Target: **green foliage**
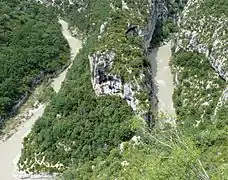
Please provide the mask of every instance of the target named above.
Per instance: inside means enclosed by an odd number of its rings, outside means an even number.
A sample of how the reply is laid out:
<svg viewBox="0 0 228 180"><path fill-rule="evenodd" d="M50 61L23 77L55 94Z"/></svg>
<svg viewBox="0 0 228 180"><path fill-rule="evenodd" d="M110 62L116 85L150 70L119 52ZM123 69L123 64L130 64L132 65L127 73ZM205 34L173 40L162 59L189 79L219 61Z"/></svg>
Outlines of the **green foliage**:
<svg viewBox="0 0 228 180"><path fill-rule="evenodd" d="M72 27L77 27L87 38L82 49L76 58L59 93L55 95L45 111L44 116L37 121L30 134L24 141L24 147L19 163L20 169L32 172L63 172L63 179L165 179L194 179L225 179L227 172L227 120L226 105L220 107L215 115L214 113L220 96L225 87L224 83L213 70L207 60L203 55L192 52L180 52L174 55L172 62L173 67L178 73L179 84L176 88L173 96L177 115L177 126L180 130L171 128L148 130L142 120L135 116L124 100L115 96L103 96L97 97L94 92L90 80L90 68L87 56L96 51L113 50L118 55L110 72L123 76L124 81L130 81L141 73L146 64L141 46L142 38L131 36L125 37L128 22L137 25L141 28L145 25L147 18L145 5L147 1L141 1L125 0L130 10L122 10L122 1L104 0L93 0L88 2L80 1L71 5L66 0L55 8L59 10L66 10L61 14L69 20ZM169 1L168 6L170 14L167 22L159 22L163 30L154 31L164 37L177 30L171 20L176 12L183 8L182 1ZM106 30L99 41L98 37L101 24L107 20ZM141 139L139 144L130 139L135 135L140 135ZM143 93L139 93L138 96L145 100L147 96ZM119 144L123 145L123 151L118 149ZM114 11L111 6L115 7ZM43 160L43 163L38 163Z"/></svg>
<svg viewBox="0 0 228 180"><path fill-rule="evenodd" d="M217 174L215 179L219 179L218 177L225 177L224 173L220 176L216 173L219 169L221 173L227 172L227 167L224 163L228 161L228 157L226 153L227 149L228 136L227 132L227 105L225 104L220 107L218 106L218 102L221 95L226 86L224 81L217 75L211 67L207 59L203 55L192 52L180 52L175 54L172 63L173 67L178 74L178 79L179 83L174 92L173 98L177 114L178 126L183 129L185 134L193 138L198 147L202 151L201 158L205 165L205 169L212 177Z"/></svg>
<svg viewBox="0 0 228 180"><path fill-rule="evenodd" d="M204 54L210 53L208 56L211 61L217 61L218 57L223 60L222 67L223 71L227 71L228 67L227 54L227 50L228 46L226 42L228 37L227 28L227 22L228 12L227 14L228 2L225 0L217 0L219 1L211 0L205 0L201 1L192 1L187 8L182 17L178 34L178 38L180 39L179 44L187 50L189 49L192 50L195 48L195 45L191 46L190 44L190 40L194 32L194 38L196 43L202 47L208 50L208 52L205 51Z"/></svg>
<svg viewBox="0 0 228 180"><path fill-rule="evenodd" d="M181 179L190 179L195 180L199 178L205 178L207 175L200 160L200 152L191 139L183 136L175 129L171 129L167 130L161 130L157 132L149 133L145 134L146 139L141 139L139 143L136 144L133 140L123 143L123 150L113 149L108 157L104 159L100 157L92 161L86 162L80 166L75 166L67 170L63 175L62 179L86 179L99 179L97 180L106 179L122 179L127 180L134 179L138 180L140 179L151 180L155 179L164 180L168 179L172 180ZM215 177L219 177L216 174Z"/></svg>
<svg viewBox="0 0 228 180"><path fill-rule="evenodd" d="M195 53L189 52L179 52L173 57L172 64L174 68L178 74L178 79L179 83L175 90L173 97L177 115L178 120L183 122L183 128L191 133L192 129L195 129L195 125L200 130L205 129L207 125L211 123L211 119L218 102L220 96L225 87L225 83L215 72L210 65L207 59L203 55ZM198 106L198 109L194 108Z"/></svg>
<svg viewBox="0 0 228 180"><path fill-rule="evenodd" d="M55 96L50 104L46 109L42 118L37 121L31 132L24 142L24 147L21 158L19 162L21 169L37 172L41 171L56 172L61 172L73 163L79 163L94 159L99 156L104 157L109 154L110 150L115 147L123 141L129 140L135 133L135 129L131 127L133 113L127 103L119 97L113 96L106 96L96 97L90 81L90 72L88 58L88 54L94 45L94 39L90 38L86 43L83 48L77 56L67 76L67 79L64 83L62 88L59 93ZM40 161L45 156L45 162L48 162L54 165L60 162L64 166L61 168L52 168L48 167L43 164L40 165L35 162L35 157ZM33 163L36 165L32 168ZM38 154L37 158L34 154Z"/></svg>
<svg viewBox="0 0 228 180"><path fill-rule="evenodd" d="M69 47L61 32L60 26L56 15L49 9L36 3L16 0L10 1L4 0L0 2L0 78L0 116L2 117L6 116L11 112L12 108L25 94L29 93L34 85L48 73L52 73L66 64L69 58Z"/></svg>
<svg viewBox="0 0 228 180"><path fill-rule="evenodd" d="M54 97L55 93L54 89L52 87L45 84L39 89L37 100L40 102L48 102Z"/></svg>
<svg viewBox="0 0 228 180"><path fill-rule="evenodd" d="M59 93L53 97L52 101L45 111L43 117L38 120L31 132L24 142L24 147L19 164L21 169L36 172L40 171L61 172L72 164L76 164L95 159L99 156L103 158L109 154L110 150L117 146L123 141L127 141L139 130L136 128L142 124L134 120L132 110L127 104L125 100L115 96L106 96L96 97L90 81L91 77L88 56L96 50L111 49L115 51L118 57L125 54L128 55L126 61L122 62L117 58L115 67L121 67L121 74L127 71L120 66L126 65L134 67L136 71L142 68L143 56L141 44L143 38L125 37L125 32L127 29L127 21L141 26L146 23L141 21L139 17L135 13L134 18L127 17L127 12L121 12L120 10L110 11L110 1L89 1L79 14L77 10L80 5L76 3L72 5L65 11L72 27L76 26L87 35L87 40L82 49L76 58ZM99 34L100 26L106 19L108 23L107 33L102 38L99 43L97 39ZM35 159L42 160L45 156L45 161L53 165L60 163L64 166L60 168L53 168L43 164L39 165ZM145 14L143 7L147 4L143 3L139 6L143 14ZM132 49L128 50L130 45L132 45ZM116 43L120 40L122 43ZM73 17L78 14L77 18ZM139 62L133 62L134 60Z"/></svg>
<svg viewBox="0 0 228 180"><path fill-rule="evenodd" d="M70 26L77 29L79 33L83 33L85 37L90 34L95 33L93 32L98 29L96 28L101 25L110 15L111 10L110 3L113 0L91 0L86 2L82 2L78 1L71 4L70 5L68 0L64 0L62 5L57 5L56 9L57 9L58 14L59 13L69 21L69 26ZM117 0L116 3L118 2Z"/></svg>
<svg viewBox="0 0 228 180"><path fill-rule="evenodd" d="M219 1L211 0L206 0L204 1L203 2L201 6L200 11L200 12L204 12L202 13L209 15L213 14L215 16L219 17L223 14L227 16L228 14L227 7L228 9L228 1L226 0L217 0Z"/></svg>
<svg viewBox="0 0 228 180"><path fill-rule="evenodd" d="M67 6L56 6L60 9L64 8L63 16L70 21L69 24L73 27L78 29L78 31L83 33L87 37L94 35L99 35L101 25L105 22L107 22L104 32L99 40L95 40L96 44L91 50L90 54L91 54L97 51L101 51L111 50L115 52L116 56L112 68L110 68L110 73L120 76L124 82L129 82L134 83L135 79L139 82L142 87L145 83L140 77L144 70L146 71L149 65L145 57L143 46L143 35L137 36L127 36L126 33L129 24L137 26L137 31L142 30L146 27L148 18L148 12L150 11L147 0L135 1L130 0L126 1L127 5L129 9L122 9L122 1L120 0L116 1L112 0L94 0L89 2L81 3L75 3L71 5ZM149 93L147 91L143 91L144 95ZM147 108L145 105L143 108Z"/></svg>
<svg viewBox="0 0 228 180"><path fill-rule="evenodd" d="M151 44L152 48L158 46L162 41L167 40L171 36L178 31L178 28L176 24L177 18L177 14L180 13L184 6L186 2L187 1L177 0L170 0L166 1L167 10L168 12L163 15L164 17L159 19L156 23L155 29L152 40Z"/></svg>
<svg viewBox="0 0 228 180"><path fill-rule="evenodd" d="M137 16L137 14L132 15L130 20L129 17L129 12L127 11L117 10L111 14L111 20L109 21L107 29L101 40L95 50L101 50L112 49L116 54L113 70L112 68L111 73L116 74L122 77L123 81L127 82L131 81L133 76L138 78L141 72L144 67L145 56L143 52L143 37L136 37L126 36L127 22L130 22L131 24L138 25L138 29L143 29L144 24L142 20L143 16Z"/></svg>
<svg viewBox="0 0 228 180"><path fill-rule="evenodd" d="M126 1L127 5L130 9L122 10L122 1L120 0L94 0L84 3L76 3L69 5L57 6L61 11L64 7L64 12L60 11L65 18L69 20L69 25L75 28L86 36L99 32L101 24L108 21L107 29L104 34L100 42L98 42L93 51L98 50L100 51L105 50L114 50L117 55L115 61L115 65L113 66L112 73L123 76L124 81L128 81L132 80L132 74L135 76L139 76L141 70L142 70L144 61L143 48L142 46L143 42L143 37L129 37L127 38L125 33L128 27L128 23L130 24L137 25L138 29L142 29L146 26L148 15L148 1L144 0L138 1L132 1L130 0ZM112 9L111 4L113 5L114 9ZM131 71L132 73L128 73Z"/></svg>
<svg viewBox="0 0 228 180"><path fill-rule="evenodd" d="M187 135L192 137L198 147L202 151L201 155L201 159L204 163L205 168L212 179L227 179L228 168L226 162L228 161L227 150L228 135L227 132L227 104L223 101L221 106L219 100L226 86L226 82L221 79L211 66L208 60L201 54L189 52L180 52L175 55L172 62L175 73L177 73L179 82L177 88L175 89L173 97L177 113L177 117L179 121L178 126L182 128ZM195 1L189 5L182 20L178 37L182 40L181 45L187 50L192 48L189 45L189 37L185 38L186 29L189 33L194 31L197 35L197 44L203 44L208 49L210 54L209 57L213 56L218 62L218 57L224 60L222 69L227 70L227 46L225 45L228 37L226 31L227 8L228 6L227 1L223 0L216 1L212 0L205 0L203 1ZM215 35L217 43L215 44Z"/></svg>
<svg viewBox="0 0 228 180"><path fill-rule="evenodd" d="M187 2L187 0L169 0L168 2L167 0L168 6L169 14L171 17L176 16L177 16L177 13L181 13L182 9L183 11L184 6Z"/></svg>

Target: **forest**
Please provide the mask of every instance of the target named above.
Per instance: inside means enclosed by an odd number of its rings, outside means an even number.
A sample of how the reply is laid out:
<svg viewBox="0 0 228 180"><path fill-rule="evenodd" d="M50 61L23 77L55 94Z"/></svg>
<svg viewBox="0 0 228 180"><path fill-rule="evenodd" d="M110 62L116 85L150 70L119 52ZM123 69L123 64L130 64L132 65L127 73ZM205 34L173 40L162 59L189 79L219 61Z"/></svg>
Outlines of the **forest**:
<svg viewBox="0 0 228 180"><path fill-rule="evenodd" d="M226 179L228 173L226 163L228 158L226 152L228 143L227 129L228 125L227 116L227 104L223 104L219 109L215 117L213 117L216 104L221 93L224 88L224 81L219 77L216 74L205 57L201 54L183 51L178 53L173 57L172 64L175 68L176 65L189 69L180 74L180 85L175 90L174 99L175 107L177 110L177 127L172 127L167 124L164 128L157 127L151 130L147 126L142 118L134 117L134 124L137 130L135 137L141 136L138 141L133 139L122 142L122 146L114 147L106 157L99 156L88 161L79 164L75 164L65 171L59 179L73 179L77 180L84 179L114 179L118 178L129 179L169 179L173 180L178 179L189 179L193 180L200 179L216 179L214 180ZM197 89L197 82L205 87L208 78L212 81L215 87L208 88L208 93L212 93L212 102L209 106L203 107L201 99L209 101L205 96L205 88ZM190 78L193 74L198 74L200 78L199 81L194 81ZM190 87L185 80L189 79L195 86ZM191 99L186 105L180 104L179 101L183 103L186 99ZM198 93L195 100L192 98L194 93ZM193 110L196 105L199 110ZM217 86L216 92L212 90ZM205 80L205 84L202 84L202 80Z"/></svg>
<svg viewBox="0 0 228 180"><path fill-rule="evenodd" d="M83 47L74 61L60 92L54 97L46 109L43 117L38 120L33 128L31 133L24 139L24 148L20 159L19 166L22 170L37 172L41 172L45 171L52 172L62 172L73 164L79 164L100 157L105 158L113 148L117 147L121 142L130 140L137 132L136 124L133 111L124 100L116 96L103 96L97 97L92 87L90 69L88 57L95 47L101 46L98 42L97 38L101 24L107 19L108 20L110 16L114 17L112 14L105 16L103 15L111 13L108 1L90 1L85 10L87 14L96 13L93 17L95 26L87 27L80 26L86 33L88 37ZM45 161L53 165L58 164L60 161L62 165L60 168L48 167L44 164L38 164L36 160L42 160L45 156ZM83 13L73 20L81 22L85 12L81 12ZM105 3L101 12L95 8L100 8L100 3ZM118 24L117 28L123 26L123 19ZM69 16L74 12L71 6L69 12ZM119 35L123 31L123 35L126 33L121 29ZM117 11L115 17L118 17ZM122 18L127 18L124 15ZM115 43L113 47L116 48ZM77 6L73 8L79 8Z"/></svg>
<svg viewBox="0 0 228 180"><path fill-rule="evenodd" d="M75 60L72 67L69 72L67 80L58 94L53 99L49 106L46 109L43 117L37 121L29 136L24 140L24 149L20 161L20 167L23 169L27 169L37 172L43 171L56 172L66 170L64 169L48 168L44 165L35 165L32 170L28 168L35 162L35 158L34 154L40 154L36 159L42 159L44 153L46 161L55 164L59 162L63 163L64 167L68 167L73 163L78 164L78 163L93 159L99 156L106 156L112 148L116 147L123 141L128 140L135 134L136 130L132 125L133 112L126 102L119 97L111 96L96 97L91 84L88 57L89 49L93 47L93 43L89 44L82 49ZM30 164L23 163L29 160Z"/></svg>
<svg viewBox="0 0 228 180"><path fill-rule="evenodd" d="M53 97L44 114L35 124L31 132L24 140L24 146L20 160L18 164L21 170L38 173L43 172L53 172L62 173L59 179L65 180L78 179L95 179L156 179L167 180L188 179L192 180L201 179L208 179L219 180L228 178L227 155L227 104L223 104L214 116L215 109L219 98L225 87L225 83L213 70L204 55L194 52L181 51L173 55L172 64L173 69L182 69L179 73L179 84L176 88L173 97L174 103L177 113L177 127L172 127L168 124L150 129L144 119L135 114L123 99L117 96L96 96L91 83L91 77L88 56L96 50L104 48L113 48L119 53L129 53L122 55L128 59L117 59L117 69L113 70L122 74L127 81L131 78L124 70L123 66L132 67L135 73L144 66L145 55L140 51L142 39L126 39L123 33L131 16L133 22L141 26L145 25L133 14L128 17L128 13L144 11L145 5L148 1L139 1L125 0L130 8L140 8L126 11L117 10L113 12L109 4L121 8L122 2L110 0L92 0L86 3L81 1L71 5L66 1L57 4L54 9L66 20L70 23L72 31L75 27L85 41L70 70L60 92ZM182 1L175 0L169 6L169 19L162 23L162 33L155 36L159 42L178 30L172 20L175 14L183 9ZM106 20L109 24L106 36L102 41L98 41L100 27ZM133 51L125 48L131 45L137 50ZM44 159L46 163L37 163ZM144 16L140 16L143 20L147 20ZM212 81L208 88L208 80ZM117 41L116 36L121 43Z"/></svg>
<svg viewBox="0 0 228 180"><path fill-rule="evenodd" d="M0 79L0 121L6 118L15 111L15 106L27 96L30 94L34 87L42 81L48 74L52 74L59 70L68 63L69 57L69 47L67 42L61 32L61 28L56 15L52 9L49 9L39 4L29 1L11 0L13 1L3 0L0 3Z"/></svg>
<svg viewBox="0 0 228 180"><path fill-rule="evenodd" d="M204 162L207 171L215 171L221 168L225 168L224 162L227 162L228 158L226 151L226 147L228 142L227 129L228 120L227 115L227 103L224 103L218 106L218 101L226 86L225 82L213 69L204 55L194 52L180 51L173 56L172 63L172 67L177 70L179 82L175 89L173 96L174 103L177 115L177 120L179 128L180 128L186 137L191 137L198 149L202 151L201 158Z"/></svg>

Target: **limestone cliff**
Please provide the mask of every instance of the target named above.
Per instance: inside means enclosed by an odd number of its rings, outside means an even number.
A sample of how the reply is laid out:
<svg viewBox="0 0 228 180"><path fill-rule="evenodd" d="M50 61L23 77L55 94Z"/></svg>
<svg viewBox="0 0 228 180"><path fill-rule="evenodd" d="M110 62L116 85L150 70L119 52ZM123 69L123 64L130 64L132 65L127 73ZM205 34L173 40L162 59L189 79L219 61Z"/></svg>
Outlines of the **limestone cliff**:
<svg viewBox="0 0 228 180"><path fill-rule="evenodd" d="M68 132L69 138L61 137L55 138L55 142L46 144L50 136L43 136L42 133L32 131L25 141L21 159L19 163L21 170L27 170L33 172L45 171L62 172L74 162L87 157L94 158L102 152L107 153L115 146L132 137L137 129L138 121L132 118L135 114L139 114L147 120L149 125L152 120L152 107L151 102L154 97L152 90L153 83L151 79L150 66L146 56L156 23L159 18L165 18L166 9L164 5L165 1L161 0L157 1L140 0L134 1L129 0L121 1L102 1L98 0L93 2L87 1L84 4L78 1L74 1L75 4L69 4L67 0L65 5L55 5L57 10L67 8L68 14L71 14L69 23L73 29L76 25L78 31L83 30L84 45L75 60L69 72L66 80L57 96L57 107L54 99L48 108L52 106L55 111L50 119L54 125L65 129L62 135ZM60 167L49 167L36 163L41 161L50 164L64 164ZM39 148L30 148L31 144L39 144L44 142L47 149ZM37 122L36 128L41 126L42 122L49 122L45 120L46 114ZM36 141L36 138L41 136L47 140ZM78 123L85 123L87 130L81 125ZM93 143L91 145L83 140L88 140ZM81 156L80 152L86 152L85 156ZM43 127L41 132L48 132ZM47 130L53 126L46 126ZM74 19L75 13L78 19ZM104 2L105 6L99 4ZM96 13L100 14L95 18ZM97 137L97 133L102 134ZM65 123L60 125L61 121ZM56 127L56 133L59 133ZM75 20L74 24L70 23ZM77 128L80 126L84 128Z"/></svg>
<svg viewBox="0 0 228 180"><path fill-rule="evenodd" d="M177 121L179 126L184 130L186 134L191 136L199 147L204 147L200 158L205 162L204 164L211 179L213 179L213 171L217 172L224 168L224 172L227 171L224 167L227 160L227 128L227 99L228 61L228 31L227 27L228 23L228 0L189 0L179 17L178 24L179 29L176 35L174 43L172 63L173 70L175 74L175 81L176 85L173 98L177 114ZM217 179L225 179L221 177Z"/></svg>
<svg viewBox="0 0 228 180"><path fill-rule="evenodd" d="M218 96L211 96L211 93L207 93L208 97L200 95L196 95L191 99L195 99L197 103L200 107L206 106L210 106L214 103L218 103L213 109L215 115L218 108L227 101L227 92L228 68L228 43L227 39L228 35L228 17L226 5L227 1L199 0L189 0L186 5L182 13L179 18L178 23L179 30L175 38L174 43L175 44L174 51L177 53L182 51L193 52L199 53L204 55L207 59L211 66L215 71L208 74L207 78L202 79L196 73L194 77L183 79L182 74L191 71L191 66L186 69L178 65L174 67L176 78L175 78L177 85L184 87L184 84L191 82L191 87L195 87L197 89L196 94L200 93L205 90L209 92L217 91ZM220 77L226 81L219 85L216 83L220 82ZM201 61L202 62L198 62L200 68L205 62ZM190 90L186 86L187 90L185 93ZM188 101L186 98L184 102ZM220 97L219 99L216 97Z"/></svg>
<svg viewBox="0 0 228 180"><path fill-rule="evenodd" d="M146 57L154 32L158 20L166 20L168 16L168 4L167 0L153 0L133 1L127 0L109 1L109 15L101 22L88 14L90 6L90 3L82 0L69 1L67 0L60 3L57 1L47 0L41 2L55 7L63 12L65 12L71 9L75 6L79 9L74 13L75 17L80 17L85 16L83 20L88 22L87 29L83 31L84 37L88 38L88 34L95 31L95 27L99 25L99 34L97 37L97 45L88 57L90 63L91 73L91 80L94 90L98 96L103 95L117 95L126 100L133 110L141 115L147 115L151 108L151 103L156 106L156 99L153 94L153 83L151 79L151 72ZM72 27L72 32L75 35L82 31L81 25L77 26ZM73 29L77 29L77 33L73 30Z"/></svg>
<svg viewBox="0 0 228 180"><path fill-rule="evenodd" d="M112 17L101 25L100 30L100 34L98 38L98 46L93 53L89 56L92 78L91 76L91 80L95 91L97 95L116 95L120 96L126 100L133 110L142 115L146 115L150 107L150 103L154 100L152 89L153 83L151 79L146 76L151 76L150 68L147 68L145 56L148 50L158 19L167 19L167 9L165 0L160 0L158 1L148 1L150 2L143 1L141 6L138 5L139 1L135 1L133 4L129 1L122 1L121 7L116 7L112 4L112 10L116 12L120 12L121 16L118 17L119 21L115 22L117 17ZM145 79L150 79L149 82ZM118 30L114 28L119 27Z"/></svg>
<svg viewBox="0 0 228 180"><path fill-rule="evenodd" d="M205 170L220 172L215 168L223 164L219 169L224 169L226 160L224 156L227 151L224 143L227 139L227 129L219 130L227 124L227 115L223 113L218 124L212 122L213 115L218 116L215 112L226 111L216 108L225 87L225 83L211 66L205 55L194 52L194 48L190 47L190 39L186 38L188 43L182 44L181 32L192 27L196 29L200 27L194 25L181 27L181 24L194 18L194 13L184 19L180 17L179 25L180 29L177 35L175 51L173 55L172 66L175 72L176 88L173 96L177 114L177 129L168 128L160 129L156 127L147 133L147 127L144 120L134 115L139 114L151 122L151 117L146 115L155 108L151 102L154 98L153 85L151 78L150 65L146 57L149 45L155 36L157 28L155 24L164 25L162 21L171 16L166 13L169 9L168 3L172 2L174 7L185 0L174 0L170 1L160 0L97 0L91 1L80 0L64 1L57 1L53 4L70 23L72 32L76 26L78 33L82 33L84 40L84 45L75 60L60 91L48 107L43 116L36 124L33 130L25 140L23 154L20 160L20 168L32 172L56 172L61 173L71 167L76 174L69 172L68 179L87 176L91 179L91 173L95 172L95 179L112 179L110 174L117 173L115 178L130 174L140 180L144 174L150 179L158 179L162 177L170 178L185 179L190 176L194 178L204 177L200 172ZM144 155L140 156L134 151L135 146L127 152L118 155L118 149L123 150L128 141L133 141L147 148L140 150ZM61 167L44 166L38 162L45 162L45 164L52 164L61 165ZM197 9L193 6L192 11L202 11L202 7ZM196 168L196 162L200 163L199 172ZM114 160L108 156L114 151ZM87 166L85 170L80 168L83 163ZM123 156L123 161L120 157L127 154L130 161ZM197 1L196 6L200 6L201 1ZM136 159L136 169L132 159ZM183 14L188 10L188 3ZM123 174L118 171L123 168ZM81 170L83 176L78 176ZM132 167L132 171L125 170ZM166 25L172 27L171 23ZM218 142L217 147L213 145ZM114 162L120 159L119 163ZM171 15L175 19L176 15ZM147 173L144 168L148 168ZM190 173L195 173L194 177ZM99 175L105 175L105 178Z"/></svg>
<svg viewBox="0 0 228 180"><path fill-rule="evenodd" d="M188 50L193 51L193 50L204 54L209 60L214 69L218 72L220 76L227 80L228 78L228 73L227 69L228 65L228 53L227 48L228 44L227 39L228 28L227 30L228 22L228 17L223 11L218 15L212 12L210 15L210 11L206 11L204 6L206 6L207 1L205 2L201 0L189 0L179 20L179 24L180 30L177 37L177 46L176 51L182 48Z"/></svg>

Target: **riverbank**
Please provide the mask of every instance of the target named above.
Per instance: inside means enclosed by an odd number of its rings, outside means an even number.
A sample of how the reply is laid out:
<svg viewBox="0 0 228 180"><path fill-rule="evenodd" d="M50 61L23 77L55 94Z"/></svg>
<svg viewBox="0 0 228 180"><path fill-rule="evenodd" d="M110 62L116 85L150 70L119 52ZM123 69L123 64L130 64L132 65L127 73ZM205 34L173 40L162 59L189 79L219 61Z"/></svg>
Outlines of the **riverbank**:
<svg viewBox="0 0 228 180"><path fill-rule="evenodd" d="M175 115L176 117L174 106L173 108L173 103L172 96L174 89L173 74L172 76L171 68L169 64L172 55L171 48L171 42L169 42L157 48L154 48L149 55L148 58L151 63L152 73L152 77L154 80L155 85L154 88L154 92L157 97L158 103L158 108L157 106L158 114L161 116L165 116L165 122L168 122L172 124L175 123Z"/></svg>
<svg viewBox="0 0 228 180"><path fill-rule="evenodd" d="M20 156L20 152L23 147L22 143L25 136L27 136L37 119L42 116L46 106L46 104L41 104L36 108L32 109L29 111L29 115L26 121L22 122L17 129L17 132L16 132L10 137L4 141L0 141L0 157L1 161L0 166L1 171L0 172L0 179L8 180L23 179L21 178L32 179L37 178L37 175L33 177L29 175L24 176L26 175L23 173L18 173L17 166L17 162ZM59 22L62 26L62 32L69 44L71 49L71 61L73 61L76 55L81 47L81 41L72 36L68 30L68 25L65 21L61 20L59 20ZM56 77L52 79L54 80L51 84L56 93L60 90L62 82L63 82L68 71L71 66L71 65L68 67ZM41 175L39 179L45 180L48 178ZM16 115L21 117L21 114Z"/></svg>

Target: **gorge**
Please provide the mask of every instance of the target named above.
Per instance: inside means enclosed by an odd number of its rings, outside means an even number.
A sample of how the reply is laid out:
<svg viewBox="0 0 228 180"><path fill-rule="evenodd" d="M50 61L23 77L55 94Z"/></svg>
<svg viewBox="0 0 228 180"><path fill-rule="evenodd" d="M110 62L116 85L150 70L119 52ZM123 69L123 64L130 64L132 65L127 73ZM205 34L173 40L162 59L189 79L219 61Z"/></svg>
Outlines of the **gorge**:
<svg viewBox="0 0 228 180"><path fill-rule="evenodd" d="M227 163L228 159L227 152L228 139L227 132L228 123L227 98L227 32L227 11L228 5L226 0L171 0L94 0L90 1L78 0L63 0L59 1L45 0L40 4L51 9L62 18L63 34L68 41L75 57L73 63L53 82L52 86L57 93L51 97L50 102L40 109L42 116L34 124L30 131L23 140L23 146L17 166L19 171L27 173L21 175L30 178L45 174L51 177L58 175L57 179L147 179L206 179L226 179L228 170ZM6 144L0 144L0 150L1 158L13 158L3 155L8 149ZM79 42L72 36L82 40L82 47L76 56ZM9 163L1 166L13 167L10 160L3 160ZM21 146L21 138L17 143L17 153ZM21 129L10 138L16 138ZM69 24L68 31L65 21Z"/></svg>
<svg viewBox="0 0 228 180"><path fill-rule="evenodd" d="M5 171L0 171L0 175L1 179L7 180L16 179L36 179L38 178L44 180L52 178L50 176L45 174L35 175L28 175L24 172L19 172L17 166L18 161L20 156L20 152L23 146L22 141L23 143L23 138L27 136L30 131L36 120L40 118L44 112L45 108L46 108L46 104L38 104L40 105L36 108L31 110L32 112L31 116L29 117L27 121L26 121L18 127L17 132L15 133L10 137L4 141L0 141L0 156L1 162L5 162L4 163L0 163L0 168ZM61 20L59 20L60 25L61 24L62 28L62 32L64 36L68 42L71 49L71 62L72 60L73 61L76 55L81 47L81 41L72 36L71 35L68 30L68 25L65 21ZM59 91L67 73L72 63L72 62L71 63L65 70L60 73L57 77L53 78L53 83L52 81L51 85L56 93Z"/></svg>

